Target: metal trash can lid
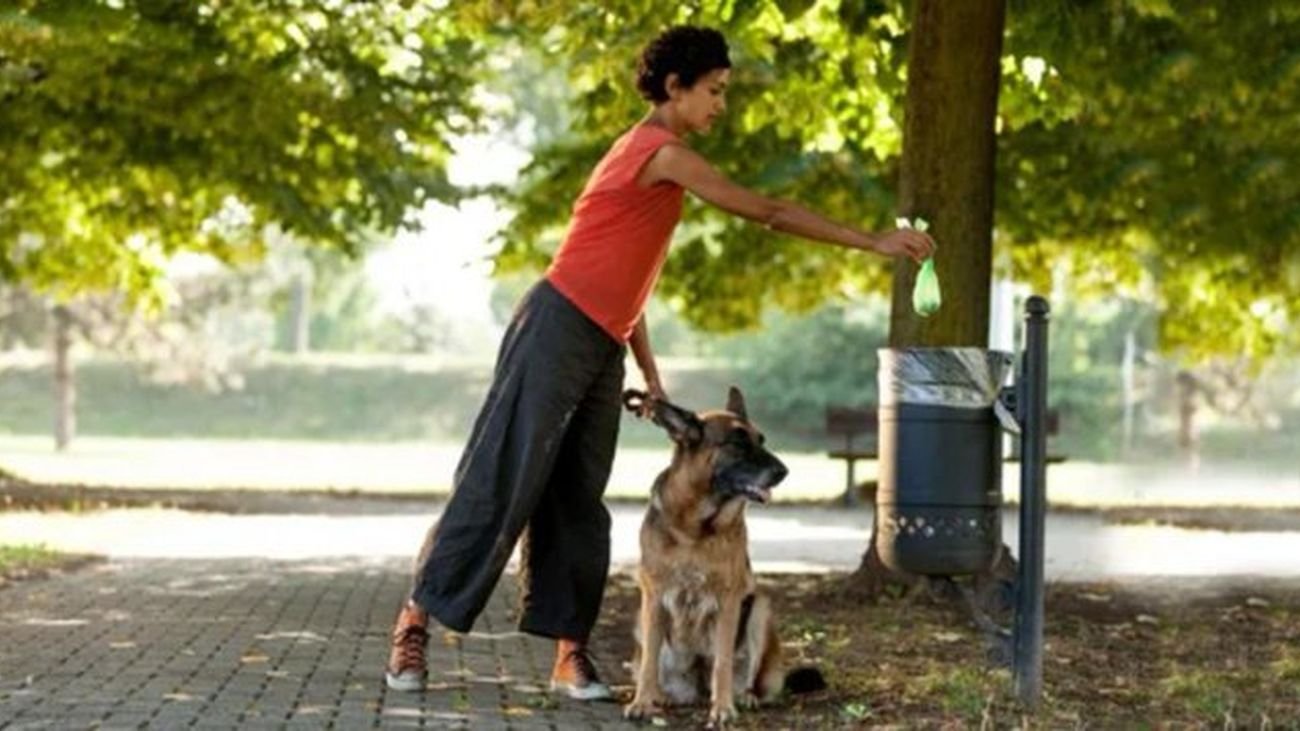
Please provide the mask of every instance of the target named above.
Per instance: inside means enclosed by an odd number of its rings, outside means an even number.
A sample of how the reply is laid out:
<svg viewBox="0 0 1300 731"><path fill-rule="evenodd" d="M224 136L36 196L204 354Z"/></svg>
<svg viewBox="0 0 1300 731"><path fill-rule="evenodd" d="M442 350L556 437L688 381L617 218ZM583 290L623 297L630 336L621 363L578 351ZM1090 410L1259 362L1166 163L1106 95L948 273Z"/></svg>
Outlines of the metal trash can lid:
<svg viewBox="0 0 1300 731"><path fill-rule="evenodd" d="M1010 352L971 347L925 347L921 348L883 348L878 350L879 362L878 380L880 405L885 408L902 404L933 405L961 408L989 408L995 405L1001 387L1012 369L1014 358Z"/></svg>

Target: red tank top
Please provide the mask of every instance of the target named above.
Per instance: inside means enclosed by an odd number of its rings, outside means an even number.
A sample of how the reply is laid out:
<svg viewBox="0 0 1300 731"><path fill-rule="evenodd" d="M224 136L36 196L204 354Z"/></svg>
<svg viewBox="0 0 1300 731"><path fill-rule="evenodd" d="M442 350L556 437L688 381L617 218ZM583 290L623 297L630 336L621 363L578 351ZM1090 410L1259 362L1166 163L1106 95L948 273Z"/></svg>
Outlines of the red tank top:
<svg viewBox="0 0 1300 731"><path fill-rule="evenodd" d="M617 140L596 167L574 206L569 228L545 276L570 301L620 343L628 341L661 271L673 230L681 216L684 191L678 184L662 182L649 187L637 187L636 178L646 163L662 145L679 141L671 131L657 126L637 125Z"/></svg>

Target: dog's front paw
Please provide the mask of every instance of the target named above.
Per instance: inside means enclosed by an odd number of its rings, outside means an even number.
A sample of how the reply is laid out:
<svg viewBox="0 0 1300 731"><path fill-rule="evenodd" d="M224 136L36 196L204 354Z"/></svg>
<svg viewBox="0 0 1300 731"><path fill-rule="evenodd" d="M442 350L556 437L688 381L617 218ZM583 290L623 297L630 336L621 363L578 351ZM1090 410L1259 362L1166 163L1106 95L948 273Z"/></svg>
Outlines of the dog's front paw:
<svg viewBox="0 0 1300 731"><path fill-rule="evenodd" d="M760 704L760 699L753 691L747 690L738 695L737 700L738 707L748 710L752 710L758 708Z"/></svg>
<svg viewBox="0 0 1300 731"><path fill-rule="evenodd" d="M658 696L650 696L638 694L629 704L624 707L624 717L629 720L644 720L663 715L664 705L663 699Z"/></svg>
<svg viewBox="0 0 1300 731"><path fill-rule="evenodd" d="M722 729L727 724L737 718L738 714L734 705L728 704L715 703L710 710L708 721L707 728L712 729Z"/></svg>

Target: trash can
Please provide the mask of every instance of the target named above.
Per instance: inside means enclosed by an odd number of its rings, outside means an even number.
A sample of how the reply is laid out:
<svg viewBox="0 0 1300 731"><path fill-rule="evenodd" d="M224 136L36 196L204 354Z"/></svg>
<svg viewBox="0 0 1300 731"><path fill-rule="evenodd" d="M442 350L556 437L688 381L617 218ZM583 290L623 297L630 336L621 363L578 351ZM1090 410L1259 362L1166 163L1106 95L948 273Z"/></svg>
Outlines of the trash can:
<svg viewBox="0 0 1300 731"><path fill-rule="evenodd" d="M999 402L999 391L1013 365L1012 353L976 348L906 348L879 350L879 481L876 499L876 549L885 565L895 570L919 574L951 576L981 572L991 568L1001 544L1001 429L1019 430L1014 418Z"/></svg>

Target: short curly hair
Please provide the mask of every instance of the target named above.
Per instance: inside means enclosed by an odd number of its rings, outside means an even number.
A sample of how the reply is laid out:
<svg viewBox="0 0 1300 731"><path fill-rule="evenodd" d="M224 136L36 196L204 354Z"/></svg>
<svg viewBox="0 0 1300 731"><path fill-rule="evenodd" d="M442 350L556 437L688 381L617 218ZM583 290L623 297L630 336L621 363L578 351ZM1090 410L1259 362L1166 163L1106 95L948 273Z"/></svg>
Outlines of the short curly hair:
<svg viewBox="0 0 1300 731"><path fill-rule="evenodd" d="M669 74L675 73L683 86L689 88L700 78L713 70L731 68L726 41L720 32L711 28L692 26L674 26L664 31L646 46L638 60L636 84L641 97L658 104L669 99L665 83Z"/></svg>

